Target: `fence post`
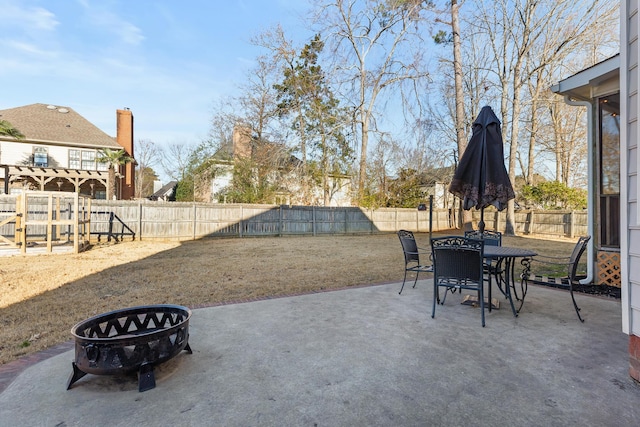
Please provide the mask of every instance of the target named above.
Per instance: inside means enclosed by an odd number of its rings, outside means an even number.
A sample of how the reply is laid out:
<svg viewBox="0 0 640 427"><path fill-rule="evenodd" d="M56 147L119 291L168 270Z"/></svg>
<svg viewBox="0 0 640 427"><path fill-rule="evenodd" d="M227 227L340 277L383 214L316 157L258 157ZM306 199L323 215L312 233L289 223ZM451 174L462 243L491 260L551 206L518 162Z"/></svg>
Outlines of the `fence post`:
<svg viewBox="0 0 640 427"><path fill-rule="evenodd" d="M239 231L239 237L242 238L243 236L244 215L243 205L240 205L240 212Z"/></svg>
<svg viewBox="0 0 640 427"><path fill-rule="evenodd" d="M197 215L196 208L197 210L195 202L193 205L193 212L192 231L192 240L196 240L196 227L197 226L196 215Z"/></svg>
<svg viewBox="0 0 640 427"><path fill-rule="evenodd" d="M344 216L344 220L345 228L344 226L345 232L345 236L348 232L348 214L347 209L345 206L343 209Z"/></svg>
<svg viewBox="0 0 640 427"><path fill-rule="evenodd" d="M575 211L573 209L570 213L570 222L569 226L570 234L569 238L574 238L575 234L575 230L574 226L575 222L575 214L574 216Z"/></svg>
<svg viewBox="0 0 640 427"><path fill-rule="evenodd" d="M316 215L315 206L312 206L312 231L314 238L316 235Z"/></svg>
<svg viewBox="0 0 640 427"><path fill-rule="evenodd" d="M394 211L394 229L397 233L398 229L398 208L395 208Z"/></svg>
<svg viewBox="0 0 640 427"><path fill-rule="evenodd" d="M432 237L433 231L433 226L432 222L433 216L433 195L429 195L429 223L428 221L429 228L429 240L430 242Z"/></svg>
<svg viewBox="0 0 640 427"><path fill-rule="evenodd" d="M282 205L280 205L279 208L279 219L278 230L279 232L278 234L281 238L282 234L283 216Z"/></svg>
<svg viewBox="0 0 640 427"><path fill-rule="evenodd" d="M48 253L52 253L53 228L53 219L54 221L53 212L53 195L49 194L47 198L48 208L47 214L46 237L47 242L46 243ZM74 239L74 248L76 254L77 252L77 239ZM56 200L60 200L57 197ZM76 195L79 193L75 193Z"/></svg>
<svg viewBox="0 0 640 427"><path fill-rule="evenodd" d="M373 234L375 225L374 220L374 210L373 208L369 208L369 213L370 213L369 217L370 229L370 234Z"/></svg>
<svg viewBox="0 0 640 427"><path fill-rule="evenodd" d="M138 203L138 236L139 240L142 240L142 220L143 216L142 209L142 203L140 200Z"/></svg>
<svg viewBox="0 0 640 427"><path fill-rule="evenodd" d="M529 217L529 229L528 234L533 234L534 226L534 212L533 208L530 212Z"/></svg>

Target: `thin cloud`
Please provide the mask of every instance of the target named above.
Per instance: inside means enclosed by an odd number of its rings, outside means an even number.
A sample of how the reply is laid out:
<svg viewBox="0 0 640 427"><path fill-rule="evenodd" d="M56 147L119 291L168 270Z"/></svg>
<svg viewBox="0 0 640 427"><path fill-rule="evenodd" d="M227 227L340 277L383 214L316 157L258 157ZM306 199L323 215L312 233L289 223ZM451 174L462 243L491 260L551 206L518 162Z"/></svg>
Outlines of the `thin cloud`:
<svg viewBox="0 0 640 427"><path fill-rule="evenodd" d="M3 45L9 49L24 53L31 55L46 57L50 58L56 56L54 52L40 48L34 44L20 41L7 39L8 40L0 40L0 44Z"/></svg>
<svg viewBox="0 0 640 427"><path fill-rule="evenodd" d="M105 9L102 3L96 6L91 4L88 0L78 1L84 8L91 25L95 27L99 27L104 30L113 34L123 42L130 45L139 45L145 38L141 29L135 25L122 18L112 11Z"/></svg>
<svg viewBox="0 0 640 427"><path fill-rule="evenodd" d="M0 1L0 10L2 10L2 22L4 27L19 27L26 31L30 31L34 30L41 31L54 31L60 23L56 18L55 14L46 9L39 7L33 7L23 8L19 3L11 1Z"/></svg>

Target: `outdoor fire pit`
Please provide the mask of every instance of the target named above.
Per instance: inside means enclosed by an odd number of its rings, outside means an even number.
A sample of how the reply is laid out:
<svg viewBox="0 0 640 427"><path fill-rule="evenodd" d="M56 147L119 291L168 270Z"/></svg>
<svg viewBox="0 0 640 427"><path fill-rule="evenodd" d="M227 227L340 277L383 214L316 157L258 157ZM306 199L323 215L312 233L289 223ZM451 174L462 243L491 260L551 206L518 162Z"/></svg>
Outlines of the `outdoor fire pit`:
<svg viewBox="0 0 640 427"><path fill-rule="evenodd" d="M138 370L138 384L140 392L155 388L154 366L170 359L184 350L191 354L191 349L188 343L188 327L191 311L185 307L174 305L149 305L117 310L90 318L75 325L71 331L75 341L75 360L72 364L73 370L68 382L67 389L86 374L105 375L122 374Z"/></svg>

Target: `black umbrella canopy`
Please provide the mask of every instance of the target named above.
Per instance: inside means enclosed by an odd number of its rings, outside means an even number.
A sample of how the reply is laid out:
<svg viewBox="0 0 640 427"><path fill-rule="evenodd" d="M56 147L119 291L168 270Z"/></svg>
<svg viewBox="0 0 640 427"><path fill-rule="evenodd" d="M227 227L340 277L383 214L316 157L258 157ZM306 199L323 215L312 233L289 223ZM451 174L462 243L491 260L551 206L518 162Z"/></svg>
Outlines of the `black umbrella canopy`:
<svg viewBox="0 0 640 427"><path fill-rule="evenodd" d="M449 191L462 199L463 209L468 210L474 207L481 210L491 205L501 211L506 207L509 200L515 198L515 194L505 167L503 145L500 122L490 106L484 106L473 124L473 133L468 145L460 159L450 186Z"/></svg>

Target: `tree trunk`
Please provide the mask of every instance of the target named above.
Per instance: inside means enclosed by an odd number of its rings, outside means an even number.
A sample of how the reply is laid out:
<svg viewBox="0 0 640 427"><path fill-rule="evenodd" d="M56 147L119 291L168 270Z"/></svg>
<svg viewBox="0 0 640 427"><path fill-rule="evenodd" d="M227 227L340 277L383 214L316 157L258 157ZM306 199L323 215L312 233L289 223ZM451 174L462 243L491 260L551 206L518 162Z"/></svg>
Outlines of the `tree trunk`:
<svg viewBox="0 0 640 427"><path fill-rule="evenodd" d="M467 139L465 129L464 93L463 86L461 44L459 18L459 6L457 0L451 0L451 20L453 39L453 57L455 92L455 119L456 137L459 156L459 159L465 151L467 144ZM472 215L471 211L463 211L461 202L459 209L458 226L465 229L472 228Z"/></svg>
<svg viewBox="0 0 640 427"><path fill-rule="evenodd" d="M110 166L108 172L107 200L115 200L117 199L116 194L116 176L114 166Z"/></svg>
<svg viewBox="0 0 640 427"><path fill-rule="evenodd" d="M368 144L368 123L364 119L361 124L362 141L361 142L361 155L359 169L359 183L358 187L359 202L364 198L364 194L366 179L366 152Z"/></svg>

